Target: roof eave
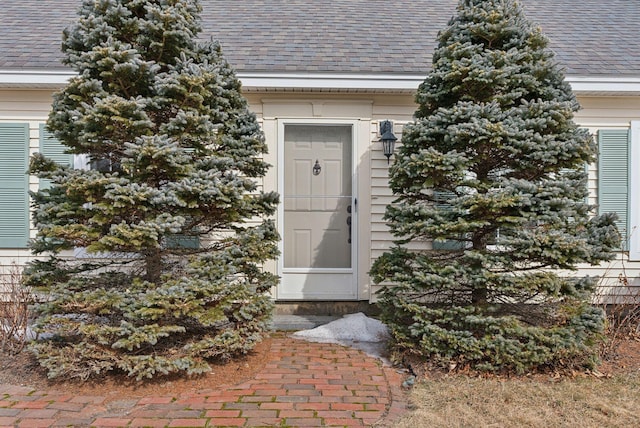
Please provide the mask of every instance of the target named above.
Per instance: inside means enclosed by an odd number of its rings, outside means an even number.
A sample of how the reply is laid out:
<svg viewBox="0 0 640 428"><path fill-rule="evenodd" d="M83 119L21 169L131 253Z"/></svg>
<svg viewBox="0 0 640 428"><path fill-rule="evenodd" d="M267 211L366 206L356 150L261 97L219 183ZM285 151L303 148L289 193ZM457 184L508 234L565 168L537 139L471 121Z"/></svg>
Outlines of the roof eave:
<svg viewBox="0 0 640 428"><path fill-rule="evenodd" d="M71 78L78 75L70 70L4 70L0 69L0 88L5 89L59 89L65 86Z"/></svg>
<svg viewBox="0 0 640 428"><path fill-rule="evenodd" d="M640 76L632 75L620 75L616 76L596 75L589 76L573 75L567 75L566 80L571 85L573 92L577 95L592 95L605 96L609 95L616 96L631 96L640 95Z"/></svg>
<svg viewBox="0 0 640 428"><path fill-rule="evenodd" d="M338 91L382 93L406 93L411 94L415 92L419 85L424 79L424 75L402 74L358 74L336 73L305 73L297 72L293 73L245 72L239 72L238 75L246 92L275 91Z"/></svg>
<svg viewBox="0 0 640 428"><path fill-rule="evenodd" d="M300 91L305 92L314 91L327 92L331 91L344 92L388 93L414 93L424 79L424 75L406 74L309 73L299 72L237 72L245 92L283 92ZM600 95L629 96L640 95L640 76L630 75L606 76L591 76L569 75L566 78L576 95ZM77 73L68 70L0 70L0 89L60 89Z"/></svg>

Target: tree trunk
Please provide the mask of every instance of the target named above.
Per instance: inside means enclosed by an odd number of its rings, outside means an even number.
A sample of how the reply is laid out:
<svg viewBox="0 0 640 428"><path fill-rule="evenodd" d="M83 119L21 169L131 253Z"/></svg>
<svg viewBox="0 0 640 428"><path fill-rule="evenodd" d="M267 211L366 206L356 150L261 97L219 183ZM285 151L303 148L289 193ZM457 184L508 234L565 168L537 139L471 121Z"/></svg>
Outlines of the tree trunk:
<svg viewBox="0 0 640 428"><path fill-rule="evenodd" d="M159 282L162 271L162 259L161 254L158 250L154 252L146 255L145 261L146 263L146 275L145 279L150 282L156 284Z"/></svg>
<svg viewBox="0 0 640 428"><path fill-rule="evenodd" d="M488 288L484 287L483 288L479 288L473 289L472 294L472 303L479 306L486 305L487 303Z"/></svg>
<svg viewBox="0 0 640 428"><path fill-rule="evenodd" d="M486 283L481 286L478 286L472 290L472 304L478 306L483 306L487 304L488 290ZM473 237L472 242L473 250L482 252L486 251L487 243L487 239L486 234L482 233L477 235ZM473 269L477 271L480 276L484 269L481 263L477 263L472 266Z"/></svg>

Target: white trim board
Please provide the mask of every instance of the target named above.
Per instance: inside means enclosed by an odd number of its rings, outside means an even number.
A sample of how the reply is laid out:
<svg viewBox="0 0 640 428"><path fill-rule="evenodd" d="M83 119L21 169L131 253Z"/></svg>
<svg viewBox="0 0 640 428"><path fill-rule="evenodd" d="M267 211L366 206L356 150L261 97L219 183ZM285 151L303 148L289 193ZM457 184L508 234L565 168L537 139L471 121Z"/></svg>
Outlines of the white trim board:
<svg viewBox="0 0 640 428"><path fill-rule="evenodd" d="M630 232L629 245L629 261L640 261L640 120L637 121L631 121L630 136L629 171L630 171L629 192L629 228Z"/></svg>
<svg viewBox="0 0 640 428"><path fill-rule="evenodd" d="M414 92L423 81L428 70L423 75L407 74L316 73L294 72L290 73L282 72L237 72L238 77L247 91L258 90L290 90L294 89L315 90L348 90L382 92ZM588 76L568 75L566 79L575 93L616 95L640 95L640 76ZM76 73L70 70L6 70L0 70L0 88L59 88L65 85Z"/></svg>
<svg viewBox="0 0 640 428"><path fill-rule="evenodd" d="M354 119L300 118L281 118L276 120L277 134L277 185L279 194L284 198L285 170L284 172L285 159L284 155L285 129L287 125L334 126L348 126L351 130L351 140L352 148L351 155L352 191L352 228L351 267L346 269L323 269L289 268L284 267L284 203L278 204L277 217L278 231L282 237L277 244L281 255L277 260L277 274L282 278L276 289L276 299L281 301L292 300L334 300L355 301L361 298L359 275L359 209L357 204L359 184L357 171L358 161L359 131L358 127L359 121ZM296 288L294 276L299 275L304 275L308 273L316 273L315 278L309 277L310 282L316 289L312 292L305 292ZM340 280L349 281L348 290L341 286L336 288L333 279L339 284ZM321 284L325 284L324 291Z"/></svg>

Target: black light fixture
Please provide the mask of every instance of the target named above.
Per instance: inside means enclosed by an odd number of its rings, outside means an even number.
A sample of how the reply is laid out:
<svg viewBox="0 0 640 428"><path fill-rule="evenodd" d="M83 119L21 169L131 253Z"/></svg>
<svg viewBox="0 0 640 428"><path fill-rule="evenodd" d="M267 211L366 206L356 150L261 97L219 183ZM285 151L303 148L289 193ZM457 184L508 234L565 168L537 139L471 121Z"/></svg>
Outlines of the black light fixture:
<svg viewBox="0 0 640 428"><path fill-rule="evenodd" d="M393 133L393 126L392 121L386 120L381 122L380 123L380 133L381 137L379 141L382 142L383 149L383 153L386 157L389 165L391 155L394 153L395 143L397 139Z"/></svg>

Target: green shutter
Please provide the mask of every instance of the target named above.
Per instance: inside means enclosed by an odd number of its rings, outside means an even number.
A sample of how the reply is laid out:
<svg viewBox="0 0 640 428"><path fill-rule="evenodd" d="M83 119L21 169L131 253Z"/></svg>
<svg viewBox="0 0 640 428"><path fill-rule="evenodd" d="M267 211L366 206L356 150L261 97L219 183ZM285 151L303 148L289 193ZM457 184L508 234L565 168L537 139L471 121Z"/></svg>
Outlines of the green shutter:
<svg viewBox="0 0 640 428"><path fill-rule="evenodd" d="M29 208L28 187L29 183L27 173L28 167L29 131L28 124L8 123L0 123L0 248L26 248L29 235Z"/></svg>
<svg viewBox="0 0 640 428"><path fill-rule="evenodd" d="M180 248L185 249L198 249L200 245L199 244L199 236L192 236L177 234L174 235L170 235L166 237L166 247L172 249L176 249Z"/></svg>
<svg viewBox="0 0 640 428"><path fill-rule="evenodd" d="M616 212L619 218L616 224L624 240L628 230L628 205L629 183L629 155L630 145L629 130L599 130L598 135L599 150L598 171L598 195L599 213Z"/></svg>
<svg viewBox="0 0 640 428"><path fill-rule="evenodd" d="M59 165L70 167L73 165L73 155L64 152L69 148L60 143L46 128L45 124L40 124L40 153L51 159ZM40 182L40 189L45 189L51 186L49 180L41 179Z"/></svg>
<svg viewBox="0 0 640 428"><path fill-rule="evenodd" d="M461 241L451 240L447 240L445 241L433 241L432 246L433 250L444 251L452 251L461 250L465 248L465 242ZM434 191L435 207L445 210L451 209L448 200L456 196L453 192L443 191L438 191Z"/></svg>

